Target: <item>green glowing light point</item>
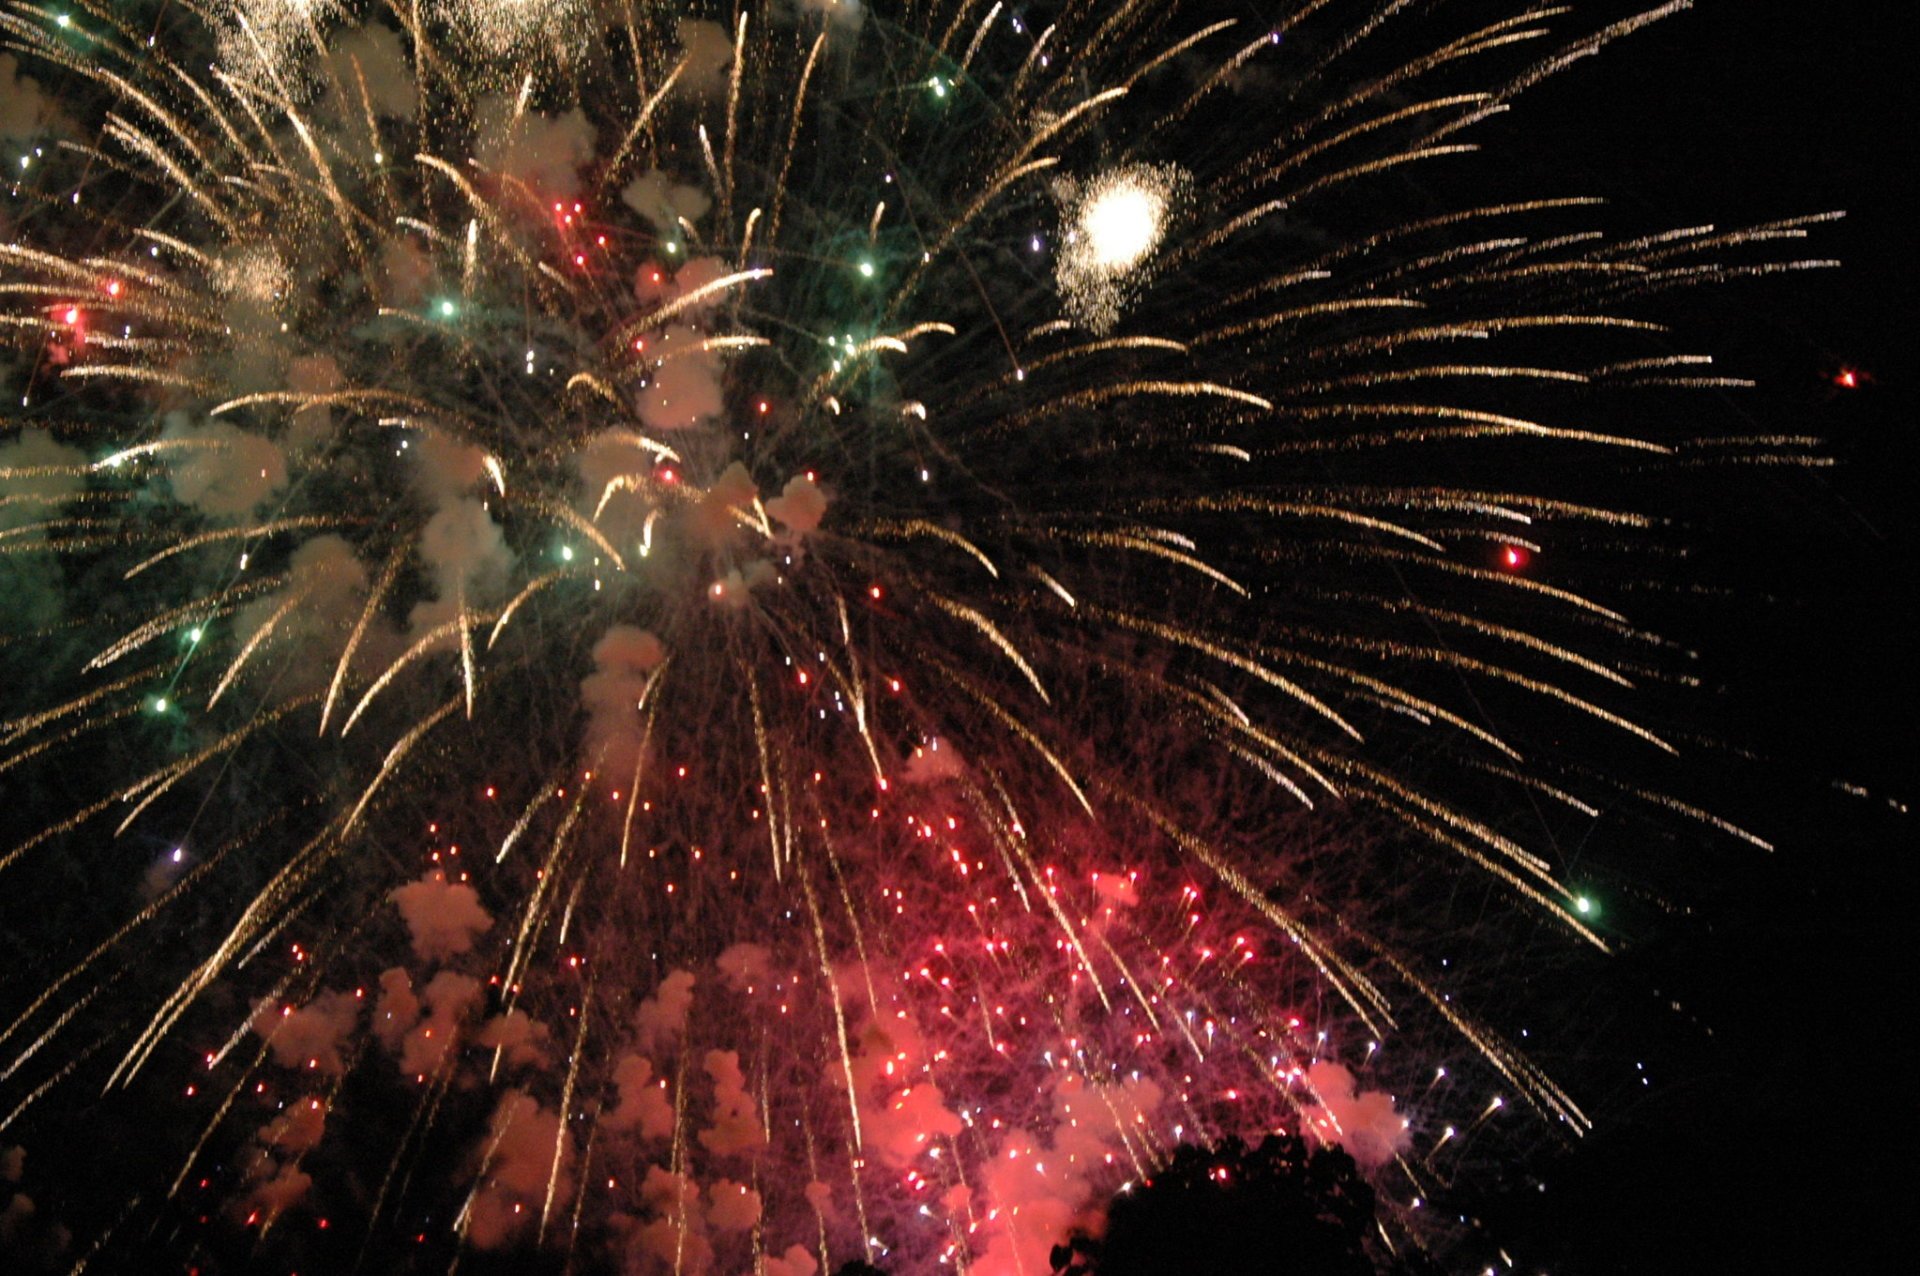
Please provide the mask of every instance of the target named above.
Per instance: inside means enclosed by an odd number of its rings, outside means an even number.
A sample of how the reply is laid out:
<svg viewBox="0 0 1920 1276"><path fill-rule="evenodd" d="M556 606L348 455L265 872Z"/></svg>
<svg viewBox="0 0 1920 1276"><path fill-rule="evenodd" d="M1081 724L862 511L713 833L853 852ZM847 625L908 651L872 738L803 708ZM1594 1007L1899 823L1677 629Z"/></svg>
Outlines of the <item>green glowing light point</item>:
<svg viewBox="0 0 1920 1276"><path fill-rule="evenodd" d="M164 697L157 697L153 703L154 712L158 714L164 714L167 712L169 705L168 699Z"/></svg>
<svg viewBox="0 0 1920 1276"><path fill-rule="evenodd" d="M1588 897L1583 895L1576 898L1574 902L1578 912L1584 916L1591 915L1597 911L1595 903Z"/></svg>
<svg viewBox="0 0 1920 1276"><path fill-rule="evenodd" d="M197 644L203 639L203 629L199 627L195 627L188 631L188 638L191 643Z"/></svg>
<svg viewBox="0 0 1920 1276"><path fill-rule="evenodd" d="M861 275L866 278L873 278L875 271L872 261L863 261L859 263L858 268Z"/></svg>
<svg viewBox="0 0 1920 1276"><path fill-rule="evenodd" d="M947 86L940 78L936 77L931 82L931 86L936 97L944 99L947 94Z"/></svg>
<svg viewBox="0 0 1920 1276"><path fill-rule="evenodd" d="M563 546L561 550L561 556L564 561L571 562L574 557L574 552L571 546Z"/></svg>
<svg viewBox="0 0 1920 1276"><path fill-rule="evenodd" d="M440 317L446 319L451 319L455 317L458 311L456 304L450 300L442 300L437 303L437 311Z"/></svg>

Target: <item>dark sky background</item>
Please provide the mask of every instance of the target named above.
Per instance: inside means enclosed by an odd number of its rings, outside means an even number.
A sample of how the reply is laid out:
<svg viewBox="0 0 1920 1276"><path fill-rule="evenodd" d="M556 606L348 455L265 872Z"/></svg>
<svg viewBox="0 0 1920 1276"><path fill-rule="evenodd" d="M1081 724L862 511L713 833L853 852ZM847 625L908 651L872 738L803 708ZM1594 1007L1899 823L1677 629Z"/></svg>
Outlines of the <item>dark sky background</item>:
<svg viewBox="0 0 1920 1276"><path fill-rule="evenodd" d="M1686 335L1762 386L1729 402L1759 430L1822 434L1839 465L1826 471L1750 473L1701 511L1700 576L1730 585L1736 596L1677 637L1696 644L1729 738L1768 757L1731 782L1726 810L1776 841L1776 854L1720 858L1714 881L1692 884L1697 911L1628 952L1616 973L1643 1001L1622 1013L1618 1032L1643 1034L1652 1084L1569 1156L1544 1158L1536 1170L1548 1186L1484 1204L1490 1235L1509 1243L1524 1272L1887 1272L1912 1269L1912 1245L1894 1246L1914 1202L1907 1136L1915 1109L1895 1037L1909 1030L1913 822L1887 804L1914 801L1913 558L1915 273L1914 138L1912 6L1894 1L1816 4L1769 0L1701 0L1697 9L1648 31L1522 100L1511 141L1549 173L1608 195L1630 225L1733 224L1840 208L1848 219L1818 231L1808 255L1844 259L1844 269L1741 286L1700 308L1716 325ZM1833 382L1848 367L1861 381L1850 391ZM1835 789L1835 780L1864 786L1870 798Z"/></svg>
<svg viewBox="0 0 1920 1276"><path fill-rule="evenodd" d="M1805 255L1843 259L1844 269L1763 281L1700 299L1686 345L1719 354L1724 373L1758 378L1761 388L1716 403L1714 425L1822 435L1838 465L1823 471L1750 471L1710 488L1697 517L1698 576L1729 587L1727 600L1684 612L1721 735L1762 755L1727 778L1714 806L1773 839L1779 850L1725 853L1673 885L1695 908L1628 947L1609 974L1623 991L1607 1034L1644 1045L1651 1086L1599 1098L1602 1126L1570 1154L1545 1154L1510 1194L1469 1203L1524 1271L1576 1276L1646 1273L1894 1272L1915 1266L1911 1243L1894 1248L1915 1200L1907 1133L1916 1109L1895 1042L1913 1011L1906 937L1914 922L1913 822L1889 803L1920 802L1915 767L1913 500L1920 469L1914 415L1917 208L1903 191L1920 156L1911 91L1915 0L1698 0L1698 6L1528 94L1498 134L1501 154L1551 176L1542 193L1607 194L1622 226L1728 225L1844 208L1847 220L1818 230ZM1860 380L1852 390L1835 384L1847 368Z"/></svg>

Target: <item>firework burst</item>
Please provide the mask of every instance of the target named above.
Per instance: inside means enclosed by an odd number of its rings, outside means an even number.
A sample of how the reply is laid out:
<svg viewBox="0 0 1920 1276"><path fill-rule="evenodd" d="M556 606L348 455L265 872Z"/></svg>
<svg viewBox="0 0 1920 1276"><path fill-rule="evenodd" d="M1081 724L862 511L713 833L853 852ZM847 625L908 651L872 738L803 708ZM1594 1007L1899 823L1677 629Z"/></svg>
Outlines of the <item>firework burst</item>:
<svg viewBox="0 0 1920 1276"><path fill-rule="evenodd" d="M3 327L15 355L0 460L0 559L11 593L0 890L23 947L0 1004L0 1132L30 1131L70 1093L176 1097L136 1203L85 1221L94 1252L299 1244L383 1270L399 1252L540 1251L557 1263L806 1274L858 1255L916 1270L1031 1271L1092 1203L1185 1140L1287 1125L1342 1143L1392 1184L1394 1242L1422 1239L1417 1205L1506 1107L1571 1133L1587 1121L1569 1094L1465 1004L1433 944L1452 893L1497 901L1482 948L1534 934L1604 948L1589 901L1552 848L1517 835L1517 797L1588 819L1631 798L1740 830L1609 776L1568 745L1593 728L1655 755L1674 748L1632 710L1658 646L1583 577L1654 521L1531 477L1662 463L1689 443L1591 425L1594 387L1649 394L1728 384L1634 309L1659 291L1813 263L1763 255L1806 223L1616 238L1585 229L1594 200L1494 197L1432 207L1405 194L1404 173L1472 152L1474 131L1533 83L1679 5L1571 34L1546 9L1421 16L1303 3L1260 27L1162 4L878 7L822 0L719 11L596 0L38 6L5 5ZM1802 440L1725 440L1715 454L1802 463Z"/></svg>

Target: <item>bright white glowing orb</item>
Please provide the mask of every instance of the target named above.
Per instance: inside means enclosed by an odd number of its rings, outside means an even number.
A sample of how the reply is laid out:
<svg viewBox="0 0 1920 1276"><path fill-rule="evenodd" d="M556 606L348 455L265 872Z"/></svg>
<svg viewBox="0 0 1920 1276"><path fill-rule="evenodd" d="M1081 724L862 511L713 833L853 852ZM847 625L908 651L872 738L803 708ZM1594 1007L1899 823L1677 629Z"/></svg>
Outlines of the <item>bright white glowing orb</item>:
<svg viewBox="0 0 1920 1276"><path fill-rule="evenodd" d="M1087 202L1081 212L1077 231L1086 239L1090 264L1097 269L1115 272L1131 269L1157 245L1163 232L1166 197L1152 186L1130 181L1105 190Z"/></svg>
<svg viewBox="0 0 1920 1276"><path fill-rule="evenodd" d="M1177 219L1192 184L1188 173L1174 165L1133 164L1112 169L1084 181L1065 180L1054 185L1063 213L1055 272L1064 307L1072 321L1095 332L1110 332L1138 290L1146 284L1153 271L1153 259Z"/></svg>

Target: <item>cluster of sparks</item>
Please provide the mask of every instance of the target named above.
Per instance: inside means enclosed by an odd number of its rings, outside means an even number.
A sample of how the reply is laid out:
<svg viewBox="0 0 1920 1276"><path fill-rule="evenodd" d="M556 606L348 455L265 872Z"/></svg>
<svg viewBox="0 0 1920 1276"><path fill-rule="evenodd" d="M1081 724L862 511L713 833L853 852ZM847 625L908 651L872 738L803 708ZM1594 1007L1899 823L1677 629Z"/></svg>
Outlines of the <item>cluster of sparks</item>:
<svg viewBox="0 0 1920 1276"><path fill-rule="evenodd" d="M299 1226L373 1265L392 1247L537 1248L572 1262L807 1276L855 1256L913 1271L1031 1272L1093 1205L1187 1141L1285 1127L1343 1144L1394 1188L1383 1244L1422 1243L1421 1206L1509 1107L1577 1132L1588 1120L1566 1091L1463 1004L1376 876L1402 855L1498 899L1513 924L1604 948L1594 902L1552 847L1526 843L1488 787L1588 819L1649 798L1543 743L1580 720L1656 754L1674 745L1621 706L1656 643L1578 581L1537 570L1556 548L1643 532L1649 516L1509 484L1428 480L1433 454L1815 463L1807 439L1643 439L1515 410L1595 386L1642 394L1734 385L1629 309L1656 291L1824 263L1739 257L1806 234L1809 220L1618 239L1571 226L1596 200L1506 199L1327 230L1383 177L1472 151L1467 131L1540 79L1677 6L1568 38L1532 9L1473 29L1397 32L1301 3L1259 31L1144 1L1016 14L999 5L767 4L725 19L627 0L281 1L144 5L4 3L0 331L16 355L0 442L0 560L14 595L0 777L13 784L0 870L9 923L88 862L89 906L54 910L0 1008L0 1138L27 1130L67 1092L183 1093L193 1127L166 1187L97 1225L89 1253L141 1245L180 1216L265 1246ZM345 1139L385 1140L371 1205L350 1226L310 1154ZM1331 857L1290 844L1334 813L1364 831ZM1650 799L1730 835L1758 839L1672 798Z"/></svg>

